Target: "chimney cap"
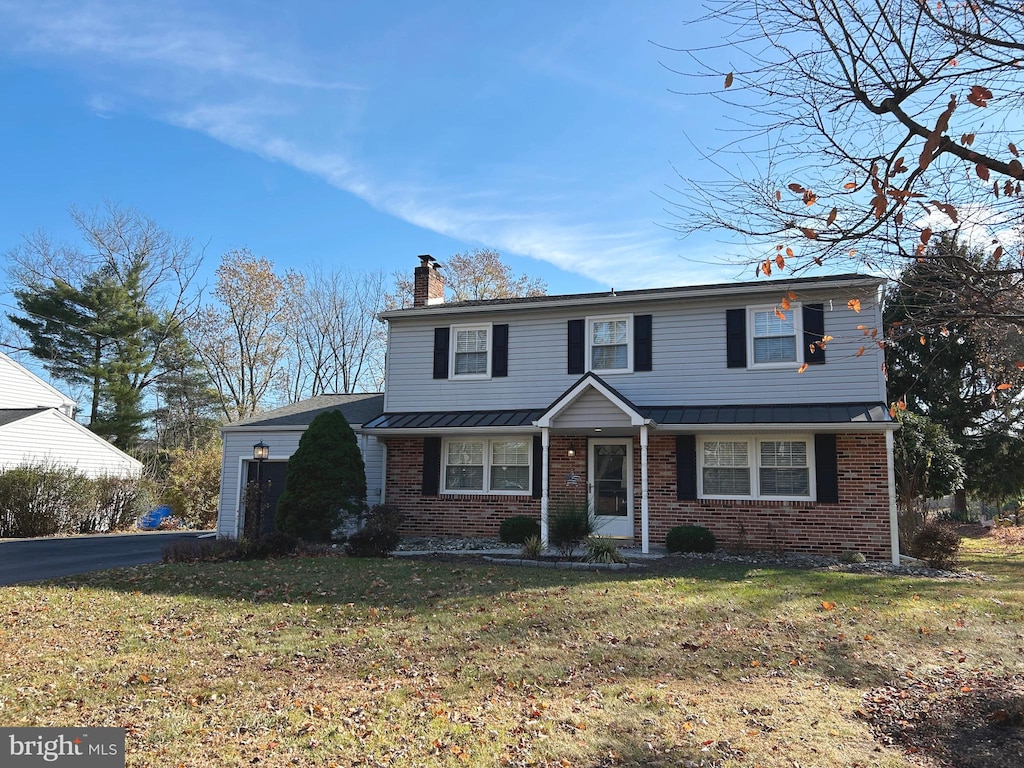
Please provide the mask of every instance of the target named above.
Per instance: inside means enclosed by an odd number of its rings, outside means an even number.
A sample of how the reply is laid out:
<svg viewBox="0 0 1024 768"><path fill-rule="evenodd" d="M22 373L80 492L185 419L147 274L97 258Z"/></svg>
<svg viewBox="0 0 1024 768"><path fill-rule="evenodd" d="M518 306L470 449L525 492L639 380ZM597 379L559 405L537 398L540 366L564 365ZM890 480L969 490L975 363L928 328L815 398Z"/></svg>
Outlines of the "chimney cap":
<svg viewBox="0 0 1024 768"><path fill-rule="evenodd" d="M437 268L440 266L437 261L431 255L427 254L422 254L417 257L421 260L421 265L432 268Z"/></svg>

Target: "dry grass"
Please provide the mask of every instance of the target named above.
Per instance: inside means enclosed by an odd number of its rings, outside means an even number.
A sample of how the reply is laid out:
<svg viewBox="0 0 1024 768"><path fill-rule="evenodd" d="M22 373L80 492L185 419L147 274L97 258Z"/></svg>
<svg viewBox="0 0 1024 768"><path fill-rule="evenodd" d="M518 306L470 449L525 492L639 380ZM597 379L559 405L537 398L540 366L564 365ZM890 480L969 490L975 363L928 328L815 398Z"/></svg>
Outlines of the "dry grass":
<svg viewBox="0 0 1024 768"><path fill-rule="evenodd" d="M874 732L864 696L895 682L979 674L1019 676L1024 670L1024 548L981 538L965 543L964 565L994 578L951 581L717 565L672 577L478 567L404 560L362 561L334 558L139 567L36 586L0 588L0 720L6 725L106 725L128 727L128 766L444 765L701 766L914 766L922 756L941 759L944 752L885 743Z"/></svg>

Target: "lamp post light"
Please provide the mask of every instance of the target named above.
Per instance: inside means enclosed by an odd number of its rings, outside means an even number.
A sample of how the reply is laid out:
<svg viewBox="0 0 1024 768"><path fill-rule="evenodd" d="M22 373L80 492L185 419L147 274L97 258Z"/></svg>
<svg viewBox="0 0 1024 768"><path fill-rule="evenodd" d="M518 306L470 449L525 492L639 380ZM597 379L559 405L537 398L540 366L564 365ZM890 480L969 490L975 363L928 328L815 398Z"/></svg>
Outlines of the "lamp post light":
<svg viewBox="0 0 1024 768"><path fill-rule="evenodd" d="M256 500L255 531L254 535L255 539L259 539L262 534L262 509L263 499L262 476L262 463L269 458L269 446L261 441L253 446L253 459L257 464L256 480L257 486Z"/></svg>

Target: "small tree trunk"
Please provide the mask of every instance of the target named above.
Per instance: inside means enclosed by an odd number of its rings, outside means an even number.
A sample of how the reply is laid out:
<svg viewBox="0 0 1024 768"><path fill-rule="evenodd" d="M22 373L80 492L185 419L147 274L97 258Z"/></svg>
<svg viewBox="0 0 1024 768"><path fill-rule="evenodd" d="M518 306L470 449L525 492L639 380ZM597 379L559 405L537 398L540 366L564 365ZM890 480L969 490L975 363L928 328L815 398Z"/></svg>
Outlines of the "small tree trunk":
<svg viewBox="0 0 1024 768"><path fill-rule="evenodd" d="M952 512L954 516L959 519L965 519L967 512L967 499L966 490L961 488L955 491L953 495L953 501Z"/></svg>

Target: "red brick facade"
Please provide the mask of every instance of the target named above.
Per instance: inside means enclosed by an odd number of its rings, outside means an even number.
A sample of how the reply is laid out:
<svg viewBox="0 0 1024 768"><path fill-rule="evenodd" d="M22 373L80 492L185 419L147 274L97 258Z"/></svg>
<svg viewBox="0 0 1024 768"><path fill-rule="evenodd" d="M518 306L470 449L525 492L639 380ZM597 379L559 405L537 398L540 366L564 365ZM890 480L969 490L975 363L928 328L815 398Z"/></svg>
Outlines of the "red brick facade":
<svg viewBox="0 0 1024 768"><path fill-rule="evenodd" d="M832 555L855 549L873 560L891 560L886 442L884 432L857 434L837 434L836 444L839 478L839 504L785 501L676 500L675 438L671 435L651 436L648 452L650 544L663 545L668 530L677 525L696 524L712 529L721 547L729 549L774 550ZM540 516L540 499L525 495L452 495L422 496L423 438L392 437L383 439L387 446L385 493L387 503L397 505L407 516L403 532L408 535L455 535L496 537L502 520L513 515ZM553 499L566 496L586 497L587 479L586 438L551 437L549 490ZM638 437L634 439L634 543L641 543L641 452ZM565 485L570 472L580 477L576 486ZM575 457L567 456L569 448L575 449Z"/></svg>

